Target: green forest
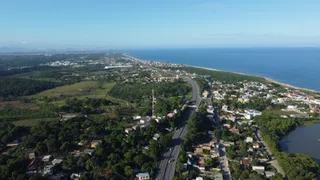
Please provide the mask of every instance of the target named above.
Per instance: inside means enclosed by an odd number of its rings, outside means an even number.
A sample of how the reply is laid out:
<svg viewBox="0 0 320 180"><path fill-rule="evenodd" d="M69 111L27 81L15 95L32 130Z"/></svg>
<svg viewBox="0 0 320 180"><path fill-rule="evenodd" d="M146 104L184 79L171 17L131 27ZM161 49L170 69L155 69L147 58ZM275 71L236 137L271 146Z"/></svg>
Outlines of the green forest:
<svg viewBox="0 0 320 180"><path fill-rule="evenodd" d="M283 152L279 152L279 143L281 138L293 130L298 126L303 123L304 120L299 119L291 118L284 120L278 116L268 114L264 114L261 116L256 118L255 120L260 128L261 135L270 148L273 153L278 160L289 180L297 180L312 179L316 179L317 174L320 172L320 168L319 164L314 161L311 157L301 154L295 154Z"/></svg>
<svg viewBox="0 0 320 180"><path fill-rule="evenodd" d="M0 78L0 99L11 98L13 99L19 96L23 96L35 94L42 91L53 88L60 85L59 83L46 81L35 80L19 78Z"/></svg>
<svg viewBox="0 0 320 180"><path fill-rule="evenodd" d="M212 76L215 81L220 81L228 83L233 83L246 80L250 81L265 82L265 79L261 77L246 75L229 72L223 71L218 71L208 70L200 68L192 67L186 67L182 69L190 73L195 73L199 75L207 75Z"/></svg>
<svg viewBox="0 0 320 180"><path fill-rule="evenodd" d="M137 103L141 102L145 98L150 98L151 100L152 93L152 89L154 89L156 98L168 98L174 96L183 96L187 94L191 89L190 87L186 85L186 83L182 81L177 81L179 82L173 82L153 83L149 84L133 83L119 83L111 89L108 94L111 96L125 100L132 103Z"/></svg>

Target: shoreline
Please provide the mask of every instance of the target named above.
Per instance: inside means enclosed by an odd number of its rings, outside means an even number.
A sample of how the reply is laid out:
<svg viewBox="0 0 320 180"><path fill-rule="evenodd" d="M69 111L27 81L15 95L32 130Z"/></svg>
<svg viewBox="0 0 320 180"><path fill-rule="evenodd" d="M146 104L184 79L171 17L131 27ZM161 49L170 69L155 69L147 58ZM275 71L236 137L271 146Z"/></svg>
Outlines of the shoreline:
<svg viewBox="0 0 320 180"><path fill-rule="evenodd" d="M277 81L273 79L266 77L258 75L246 74L247 73L236 72L224 70L220 70L218 69L205 67L182 64L183 66L197 68L212 71L227 72L242 75L258 77L265 79L267 82L272 83L278 84L278 85L294 89L299 90L307 91L309 92L316 93L320 93L320 91L315 90L306 88L299 87L285 83ZM150 60L145 60L139 59L135 57L125 54L124 55L137 61L143 62L146 61L152 61ZM171 63L170 61L170 64L174 64L176 63ZM158 61L153 61L156 62L160 62Z"/></svg>
<svg viewBox="0 0 320 180"><path fill-rule="evenodd" d="M203 67L199 66L185 65L183 66L197 68L207 70L213 71L226 72L233 73L241 75L244 75L258 77L265 79L268 82L278 84L282 86L299 90L307 91L315 93L320 93L320 92L312 89L305 88L299 87L285 83L277 81L273 79L267 77L256 75L249 74L237 72L222 70L211 68Z"/></svg>

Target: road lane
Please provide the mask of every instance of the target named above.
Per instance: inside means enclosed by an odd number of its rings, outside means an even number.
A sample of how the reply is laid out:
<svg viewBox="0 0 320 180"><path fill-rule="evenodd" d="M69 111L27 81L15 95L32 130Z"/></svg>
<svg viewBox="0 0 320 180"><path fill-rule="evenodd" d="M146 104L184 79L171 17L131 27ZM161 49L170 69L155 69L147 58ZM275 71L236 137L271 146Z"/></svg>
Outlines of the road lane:
<svg viewBox="0 0 320 180"><path fill-rule="evenodd" d="M198 107L201 101L200 93L199 92L199 88L196 82L193 80L187 77L183 77L184 81L185 80L192 85L192 97L191 101L195 103L196 107L197 108L188 107L184 114L183 113L182 122L180 126L178 126L179 130L176 131L173 136L171 141L172 145L171 152L170 150L164 153L163 158L160 163L157 178L159 180L172 180L174 175L175 167L178 156L181 149L180 144L182 143L183 139L187 132L187 127L186 129L187 121L193 111L197 110ZM169 162L172 158L174 161L169 163Z"/></svg>

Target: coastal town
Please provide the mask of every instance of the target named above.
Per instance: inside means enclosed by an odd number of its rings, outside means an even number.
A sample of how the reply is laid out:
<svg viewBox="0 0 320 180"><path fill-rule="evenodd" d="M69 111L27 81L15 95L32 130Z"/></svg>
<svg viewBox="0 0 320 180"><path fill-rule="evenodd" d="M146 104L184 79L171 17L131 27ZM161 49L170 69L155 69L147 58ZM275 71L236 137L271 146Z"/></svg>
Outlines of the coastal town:
<svg viewBox="0 0 320 180"><path fill-rule="evenodd" d="M61 68L66 72L60 77L53 76L43 78L69 82L62 86L58 85L43 92L39 92L35 95L31 94L19 99L15 99L15 103L21 106L26 104L35 109L28 109L29 115L40 109L48 108L44 113L36 116L37 119L51 119L34 125L5 124L1 126L7 137L1 139L1 178L5 179L10 176L14 179L129 179L193 179L197 180L210 179L218 180L245 179L280 179L291 176L283 166L284 160L279 160L278 148L269 143L273 137L266 136L272 129L264 125L265 119L276 119L281 127L283 122L292 122L283 134L276 135L279 140L289 129L303 124L320 122L320 93L284 86L267 80L263 78L198 68L179 64L145 61L122 54L106 54L102 56L83 55L58 61L54 59L50 62L39 64L39 67ZM5 109L7 113L11 111L12 101L5 100L0 109ZM14 115L10 115L2 114L6 118L14 116L13 122L26 122ZM83 67L91 68L96 71L89 71ZM8 162L11 166L6 166L4 162ZM34 73L29 79L35 78ZM71 68L68 72L65 68Z"/></svg>

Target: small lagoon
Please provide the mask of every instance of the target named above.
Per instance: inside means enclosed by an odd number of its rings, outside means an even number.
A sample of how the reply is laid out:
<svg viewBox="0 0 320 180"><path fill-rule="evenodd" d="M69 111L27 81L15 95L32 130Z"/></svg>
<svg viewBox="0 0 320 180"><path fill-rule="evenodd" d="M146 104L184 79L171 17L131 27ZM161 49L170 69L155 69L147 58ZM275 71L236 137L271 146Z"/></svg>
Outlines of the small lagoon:
<svg viewBox="0 0 320 180"><path fill-rule="evenodd" d="M307 155L313 157L319 164L320 162L320 123L308 126L304 126L298 127L293 131L283 138L280 142L280 150L285 152L294 153L299 153Z"/></svg>

